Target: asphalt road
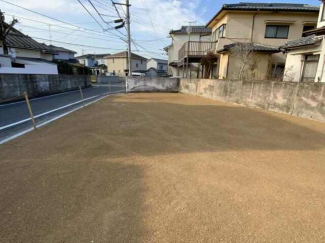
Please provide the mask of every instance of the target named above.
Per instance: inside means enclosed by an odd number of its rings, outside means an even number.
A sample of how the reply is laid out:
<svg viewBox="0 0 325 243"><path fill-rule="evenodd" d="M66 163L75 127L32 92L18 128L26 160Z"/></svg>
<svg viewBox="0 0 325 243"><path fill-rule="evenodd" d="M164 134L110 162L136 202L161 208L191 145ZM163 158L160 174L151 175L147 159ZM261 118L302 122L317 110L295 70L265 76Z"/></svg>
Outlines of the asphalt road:
<svg viewBox="0 0 325 243"><path fill-rule="evenodd" d="M205 242L272 242L325 243L325 124L287 115L239 106L184 94L146 93L112 95L47 125L0 146L0 242L11 243L88 243Z"/></svg>
<svg viewBox="0 0 325 243"><path fill-rule="evenodd" d="M79 90L72 91L34 99L30 100L31 107L37 124L40 124L53 118L68 112L78 107L82 107L81 96ZM25 101L21 101L12 103L0 105L0 141L31 127L32 127L32 123L28 109ZM117 85L112 87L105 85L101 85L90 88L82 89L85 101L85 105L108 94L125 90L122 86L118 87Z"/></svg>

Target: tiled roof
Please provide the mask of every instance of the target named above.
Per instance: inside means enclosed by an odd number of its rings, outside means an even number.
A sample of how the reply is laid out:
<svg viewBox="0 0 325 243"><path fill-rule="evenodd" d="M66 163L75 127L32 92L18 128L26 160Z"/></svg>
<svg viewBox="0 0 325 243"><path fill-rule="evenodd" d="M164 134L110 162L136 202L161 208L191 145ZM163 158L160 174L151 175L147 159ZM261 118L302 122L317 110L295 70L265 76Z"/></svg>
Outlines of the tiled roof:
<svg viewBox="0 0 325 243"><path fill-rule="evenodd" d="M192 28L192 32L190 33L206 33L208 34L212 32L213 31L209 28L204 27L206 26L191 26ZM182 26L181 29L177 30L174 30L170 31L170 34L187 34L187 27L189 26Z"/></svg>
<svg viewBox="0 0 325 243"><path fill-rule="evenodd" d="M151 58L150 61L151 59L154 60L159 64L168 64L168 60L159 59L155 58Z"/></svg>
<svg viewBox="0 0 325 243"><path fill-rule="evenodd" d="M47 46L52 50L56 52L66 52L74 54L76 54L76 52L62 47L59 47L52 45Z"/></svg>
<svg viewBox="0 0 325 243"><path fill-rule="evenodd" d="M207 23L206 27L208 27L217 17L221 12L226 10L241 11L276 11L297 12L311 12L318 13L319 11L319 7L306 4L283 3L257 3L239 2L241 3L233 4L224 4L222 7L211 20Z"/></svg>
<svg viewBox="0 0 325 243"><path fill-rule="evenodd" d="M6 38L6 43L8 47L13 48L25 49L34 50L39 50L45 52L52 53L51 49L46 45L38 42L26 35L15 29L12 29L9 33Z"/></svg>
<svg viewBox="0 0 325 243"><path fill-rule="evenodd" d="M224 4L223 7L224 10L233 10L231 9L240 10L277 10L288 11L286 10L293 11L306 11L317 12L319 11L319 7L306 4L302 4L284 3L248 3L244 2L246 3L230 4Z"/></svg>
<svg viewBox="0 0 325 243"><path fill-rule="evenodd" d="M227 45L225 45L223 49L217 52L227 52L231 50L231 49L237 45L252 45L252 48L253 52L268 52L273 53L280 52L280 49L277 47L263 44L257 43L241 43L237 42L239 43L234 43Z"/></svg>
<svg viewBox="0 0 325 243"><path fill-rule="evenodd" d="M113 54L107 57L108 58L126 58L128 56L128 52L126 51L122 52L114 54ZM147 60L147 59L143 57L133 53L131 53L131 57L133 58Z"/></svg>
<svg viewBox="0 0 325 243"><path fill-rule="evenodd" d="M314 35L309 36L305 37L304 37L291 41L286 42L286 44L280 47L283 49L287 49L299 47L311 45L317 44L321 42L322 38L323 37L318 37Z"/></svg>
<svg viewBox="0 0 325 243"><path fill-rule="evenodd" d="M80 56L76 57L77 59L92 58L99 58L97 59L103 58L107 56L108 56L112 55L108 53L106 54L87 54Z"/></svg>

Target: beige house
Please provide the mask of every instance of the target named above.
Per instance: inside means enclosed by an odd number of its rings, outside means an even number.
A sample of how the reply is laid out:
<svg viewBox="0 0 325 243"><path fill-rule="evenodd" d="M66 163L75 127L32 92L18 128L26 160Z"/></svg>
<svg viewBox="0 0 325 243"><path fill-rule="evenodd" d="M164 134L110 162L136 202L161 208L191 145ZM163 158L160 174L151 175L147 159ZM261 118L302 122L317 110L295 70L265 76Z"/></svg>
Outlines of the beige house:
<svg viewBox="0 0 325 243"><path fill-rule="evenodd" d="M105 57L107 61L107 67L108 71L111 75L123 77L127 76L128 66L127 64L128 60L128 53L129 52L126 51L114 54ZM147 59L143 57L136 54L132 53L131 58L131 68L133 73L138 72L145 73L147 69Z"/></svg>
<svg viewBox="0 0 325 243"><path fill-rule="evenodd" d="M283 47L287 54L284 76L284 81L303 82L325 82L324 71L325 73L325 40L324 42L325 34L325 11L324 0L321 5L320 12L318 20L317 28L315 29L304 32L304 37L298 39L293 41L287 42Z"/></svg>
<svg viewBox="0 0 325 243"><path fill-rule="evenodd" d="M168 74L174 77L183 77L185 74L184 70L187 64L185 55L187 54L186 50L191 43L195 43L197 42L201 43L200 53L203 57L206 53L203 48L211 49L213 43L211 43L211 29L207 28L204 26L191 26L191 31L189 35L187 30L189 26L183 26L177 30L172 30L170 33L170 37L172 40L172 44L164 48L168 55ZM191 66L193 70L198 67L197 62L191 62Z"/></svg>
<svg viewBox="0 0 325 243"><path fill-rule="evenodd" d="M202 46L201 41L191 42L189 46L189 50L185 50L186 53L184 62L195 62L195 56L202 63L202 53L214 54L216 58L210 66L214 66L210 72L206 72L207 66L201 67L202 71L202 76L207 78L212 77L223 79L236 79L243 62L238 56L233 55L238 43L249 43L252 51L249 55L248 62L244 65L245 69L246 77L252 79L265 79L272 75L279 78L283 72L285 63L285 55L279 51L279 47L283 45L289 40L293 40L302 36L303 32L315 28L317 21L319 8L316 6L312 6L304 4L264 3L239 3L237 4L225 4L215 16L207 23L206 28L212 28L211 45ZM240 47L246 47L240 44Z"/></svg>

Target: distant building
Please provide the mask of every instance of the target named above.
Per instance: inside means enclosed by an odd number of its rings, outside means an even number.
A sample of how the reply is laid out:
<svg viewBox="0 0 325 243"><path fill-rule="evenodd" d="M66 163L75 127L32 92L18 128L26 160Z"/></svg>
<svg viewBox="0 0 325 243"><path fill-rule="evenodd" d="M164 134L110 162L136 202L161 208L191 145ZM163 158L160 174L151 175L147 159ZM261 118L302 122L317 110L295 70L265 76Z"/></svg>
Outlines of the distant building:
<svg viewBox="0 0 325 243"><path fill-rule="evenodd" d="M120 76L121 77L125 77L128 71L127 69L128 65L127 66L128 58L128 53L129 52L126 51L122 52L106 56L107 62L108 73L112 75ZM147 59L143 57L136 54L132 53L131 58L131 62L132 72L145 73L147 70Z"/></svg>
<svg viewBox="0 0 325 243"><path fill-rule="evenodd" d="M87 54L85 55L84 55L76 57L77 60L82 64L90 68L103 64L105 64L106 66L107 62L106 57L110 55L111 54Z"/></svg>
<svg viewBox="0 0 325 243"><path fill-rule="evenodd" d="M54 53L53 50L46 45L38 42L14 28L10 30L10 31L6 38L6 45L8 48L8 54L4 54L3 43L0 43L0 73L21 74L58 74L58 69L56 64L52 62Z"/></svg>
<svg viewBox="0 0 325 243"><path fill-rule="evenodd" d="M72 63L77 63L78 61L75 57L76 52L62 47L59 47L52 45L47 46L50 48L53 53L53 60L62 61L64 61Z"/></svg>
<svg viewBox="0 0 325 243"><path fill-rule="evenodd" d="M147 73L151 76L162 76L167 74L168 68L168 60L159 59L153 58L152 58L147 61L147 68L148 72Z"/></svg>

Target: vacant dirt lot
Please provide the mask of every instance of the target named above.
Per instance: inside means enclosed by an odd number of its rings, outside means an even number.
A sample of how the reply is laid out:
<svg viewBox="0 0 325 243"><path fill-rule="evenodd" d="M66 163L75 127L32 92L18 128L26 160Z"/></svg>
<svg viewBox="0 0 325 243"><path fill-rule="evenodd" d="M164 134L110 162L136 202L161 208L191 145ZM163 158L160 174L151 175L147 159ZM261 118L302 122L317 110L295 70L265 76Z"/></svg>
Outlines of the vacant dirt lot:
<svg viewBox="0 0 325 243"><path fill-rule="evenodd" d="M61 242L230 242L325 242L325 124L279 114L237 106L182 94L130 94L109 97L0 147L0 242Z"/></svg>

